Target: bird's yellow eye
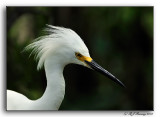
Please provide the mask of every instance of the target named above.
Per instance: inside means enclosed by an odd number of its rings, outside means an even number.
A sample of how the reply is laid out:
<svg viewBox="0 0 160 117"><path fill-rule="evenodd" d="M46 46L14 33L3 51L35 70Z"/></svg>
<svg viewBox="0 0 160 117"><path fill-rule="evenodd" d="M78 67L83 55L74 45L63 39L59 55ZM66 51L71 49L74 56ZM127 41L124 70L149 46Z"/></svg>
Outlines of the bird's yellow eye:
<svg viewBox="0 0 160 117"><path fill-rule="evenodd" d="M79 58L83 56L81 54L76 52L75 54L77 58Z"/></svg>
<svg viewBox="0 0 160 117"><path fill-rule="evenodd" d="M86 61L91 62L92 60L92 58L84 56L81 54L77 52L76 51L75 55L77 59L83 62Z"/></svg>

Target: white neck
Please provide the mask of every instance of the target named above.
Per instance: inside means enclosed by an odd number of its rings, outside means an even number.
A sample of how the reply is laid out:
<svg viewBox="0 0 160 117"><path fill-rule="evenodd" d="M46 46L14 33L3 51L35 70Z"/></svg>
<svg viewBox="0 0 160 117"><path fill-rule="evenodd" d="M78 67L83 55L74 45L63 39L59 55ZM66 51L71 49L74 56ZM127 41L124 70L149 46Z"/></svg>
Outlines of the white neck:
<svg viewBox="0 0 160 117"><path fill-rule="evenodd" d="M63 76L63 70L65 65L62 63L61 62L58 58L54 57L51 57L47 59L44 64L45 70L47 81L47 86L45 91L42 97L35 102L35 106L34 107L39 110L58 110L61 104L64 97L65 91L65 82Z"/></svg>

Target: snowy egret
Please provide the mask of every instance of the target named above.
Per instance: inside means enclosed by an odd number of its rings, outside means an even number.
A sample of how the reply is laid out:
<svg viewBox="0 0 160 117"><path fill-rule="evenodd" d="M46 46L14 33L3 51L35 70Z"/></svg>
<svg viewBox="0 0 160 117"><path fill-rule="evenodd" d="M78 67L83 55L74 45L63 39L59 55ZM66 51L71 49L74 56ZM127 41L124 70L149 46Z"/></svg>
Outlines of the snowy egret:
<svg viewBox="0 0 160 117"><path fill-rule="evenodd" d="M36 100L30 100L25 96L21 94L14 91L8 90L7 91L7 110L58 110L61 104L64 97L65 91L65 82L63 76L63 70L66 65L70 63L79 64L99 72L106 76L115 82L124 87L125 87L123 83L110 73L106 70L104 69L100 66L90 57L88 49L82 40L73 30L61 27L51 26L53 25L47 25L46 32L47 30L48 34L40 37L30 44L25 48L25 51L32 50L31 54L33 54L38 61L37 69L41 69L44 66L45 71L47 80L47 86L45 91L42 97Z"/></svg>

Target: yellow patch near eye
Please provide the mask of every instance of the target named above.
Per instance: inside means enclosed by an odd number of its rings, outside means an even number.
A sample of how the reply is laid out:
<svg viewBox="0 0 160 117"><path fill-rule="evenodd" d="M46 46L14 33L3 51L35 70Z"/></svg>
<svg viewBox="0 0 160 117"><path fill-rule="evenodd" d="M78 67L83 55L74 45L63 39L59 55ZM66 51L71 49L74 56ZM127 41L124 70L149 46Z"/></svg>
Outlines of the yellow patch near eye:
<svg viewBox="0 0 160 117"><path fill-rule="evenodd" d="M92 60L92 58L84 56L79 53L74 54L76 55L77 59L78 59L83 62L86 61L91 62Z"/></svg>
<svg viewBox="0 0 160 117"><path fill-rule="evenodd" d="M83 56L81 60L84 61L86 61L91 62L92 60L92 58L84 56Z"/></svg>

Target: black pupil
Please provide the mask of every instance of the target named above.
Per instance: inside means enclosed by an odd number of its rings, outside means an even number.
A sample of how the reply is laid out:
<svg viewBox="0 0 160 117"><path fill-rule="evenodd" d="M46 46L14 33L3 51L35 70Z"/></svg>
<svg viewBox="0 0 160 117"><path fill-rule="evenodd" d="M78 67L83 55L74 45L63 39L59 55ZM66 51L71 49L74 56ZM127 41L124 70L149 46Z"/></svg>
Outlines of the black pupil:
<svg viewBox="0 0 160 117"><path fill-rule="evenodd" d="M77 56L80 57L81 57L81 54L78 53Z"/></svg>

